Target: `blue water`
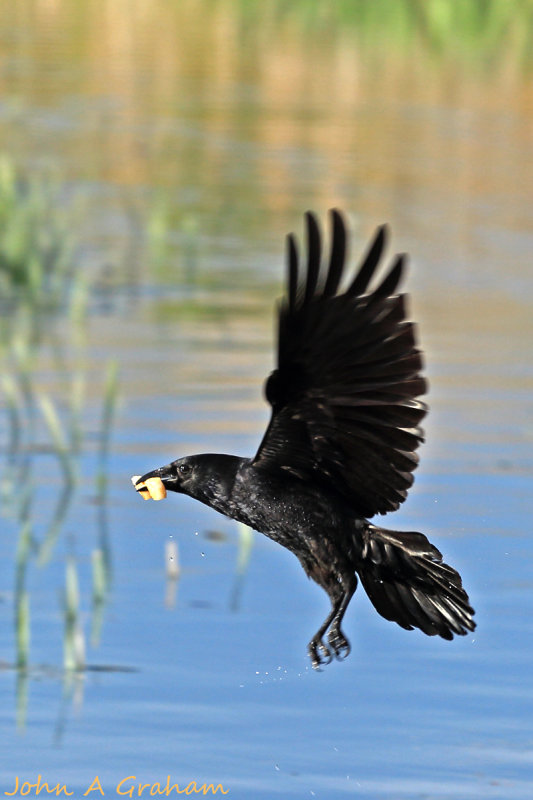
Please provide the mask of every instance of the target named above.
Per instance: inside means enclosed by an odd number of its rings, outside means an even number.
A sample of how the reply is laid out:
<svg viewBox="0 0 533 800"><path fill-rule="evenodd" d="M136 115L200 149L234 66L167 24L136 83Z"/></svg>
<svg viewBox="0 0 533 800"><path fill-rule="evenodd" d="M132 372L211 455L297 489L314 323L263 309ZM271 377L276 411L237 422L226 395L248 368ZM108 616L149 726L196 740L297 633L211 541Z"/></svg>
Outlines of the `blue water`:
<svg viewBox="0 0 533 800"><path fill-rule="evenodd" d="M163 503L143 503L129 485L129 476L183 453L191 437L197 448L252 452L263 413L256 386L237 396L246 435L222 433L234 416L227 398L201 397L183 443L177 429L184 409L191 415L190 401L154 396L148 401L131 396L121 404L109 468L106 521L110 545L112 577L99 646L91 646L90 554L102 536L102 520L91 490L92 458L86 455L83 480L52 561L45 569L31 571L32 621L31 666L26 683L14 669L0 672L2 728L8 744L0 775L1 787L12 788L14 779L61 781L80 797L97 774L108 797L122 778L134 775L143 784L178 782L179 786L221 784L234 798L307 797L410 798L531 797L533 692L531 673L532 602L530 512L530 475L508 465L500 471L481 446L472 450L448 440L445 456L430 448L408 503L395 516L394 527L424 530L461 572L477 612L477 632L451 643L407 632L379 618L360 588L351 604L345 626L353 648L349 659L314 673L307 660L306 643L328 610L327 596L306 579L295 558L257 533L244 570L238 567L244 544L237 526L189 499L171 496ZM80 586L82 624L87 636L87 671L63 674L61 594L67 553L75 554ZM37 532L51 513L60 479L53 455L35 457L41 484ZM174 584L165 578L165 541L178 544L180 576ZM12 653L11 604L8 592L3 602L2 653ZM3 537L2 560L7 564L14 558L15 538ZM200 429L218 419L220 434ZM216 356L217 343L205 348L208 362Z"/></svg>

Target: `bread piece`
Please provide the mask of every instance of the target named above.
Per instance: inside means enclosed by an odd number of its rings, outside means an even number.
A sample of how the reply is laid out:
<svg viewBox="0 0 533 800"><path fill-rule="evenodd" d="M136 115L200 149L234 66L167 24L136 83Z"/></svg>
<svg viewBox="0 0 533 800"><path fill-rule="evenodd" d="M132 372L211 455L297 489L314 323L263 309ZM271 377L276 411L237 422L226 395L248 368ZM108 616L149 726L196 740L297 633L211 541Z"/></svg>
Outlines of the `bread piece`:
<svg viewBox="0 0 533 800"><path fill-rule="evenodd" d="M151 495L149 489L144 482L136 486L137 482L141 476L137 475L138 476L132 476L131 481L139 495L145 500L151 499Z"/></svg>
<svg viewBox="0 0 533 800"><path fill-rule="evenodd" d="M166 489L162 481L159 477L153 477L146 480L145 484L149 492L152 499L156 501L166 498L167 494Z"/></svg>

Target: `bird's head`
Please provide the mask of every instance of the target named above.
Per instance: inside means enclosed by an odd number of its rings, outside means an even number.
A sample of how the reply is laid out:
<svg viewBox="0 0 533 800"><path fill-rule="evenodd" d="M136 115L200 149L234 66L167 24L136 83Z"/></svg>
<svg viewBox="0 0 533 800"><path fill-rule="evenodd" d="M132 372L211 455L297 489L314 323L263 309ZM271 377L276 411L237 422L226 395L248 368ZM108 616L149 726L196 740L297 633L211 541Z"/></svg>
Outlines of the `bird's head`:
<svg viewBox="0 0 533 800"><path fill-rule="evenodd" d="M143 484L147 479L154 478L159 478L165 486L166 490L176 492L188 494L194 494L193 489L195 484L202 481L205 470L205 457L197 456L188 456L176 460L164 466L155 469L141 476L136 482L136 486Z"/></svg>
<svg viewBox="0 0 533 800"><path fill-rule="evenodd" d="M186 494L217 509L229 499L237 471L245 459L233 456L218 454L201 454L184 457L146 473L137 480L135 486L139 486L150 478L160 478L167 491Z"/></svg>

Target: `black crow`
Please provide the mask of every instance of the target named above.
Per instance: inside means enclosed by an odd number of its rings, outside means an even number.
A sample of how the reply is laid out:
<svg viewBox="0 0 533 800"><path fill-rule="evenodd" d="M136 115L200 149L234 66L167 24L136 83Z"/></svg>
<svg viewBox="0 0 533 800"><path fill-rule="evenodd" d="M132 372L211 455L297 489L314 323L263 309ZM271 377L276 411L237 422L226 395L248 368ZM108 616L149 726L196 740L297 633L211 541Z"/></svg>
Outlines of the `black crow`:
<svg viewBox="0 0 533 800"><path fill-rule="evenodd" d="M321 236L315 215L306 213L307 242L305 263L300 259L294 235L288 235L288 291L279 308L277 367L265 382L265 395L272 408L272 417L256 455L252 459L220 454L187 456L143 475L136 483L137 487L148 478L160 478L167 490L184 493L270 537L294 553L308 575L328 593L332 609L307 646L314 667L348 655L351 647L340 626L357 584L357 574L378 613L409 631L416 627L428 635L450 639L474 630L473 611L458 572L443 562L440 551L421 533L390 531L368 521L368 517L396 510L407 496L418 461L416 451L424 438L420 423L428 409L418 398L428 390L421 372L423 364L413 323L407 320L405 295L396 293L405 268L406 255L397 255L384 277L373 284L388 234L387 226L379 227L357 271L341 287L346 259L346 227L340 212L332 209L330 251L324 259Z"/></svg>

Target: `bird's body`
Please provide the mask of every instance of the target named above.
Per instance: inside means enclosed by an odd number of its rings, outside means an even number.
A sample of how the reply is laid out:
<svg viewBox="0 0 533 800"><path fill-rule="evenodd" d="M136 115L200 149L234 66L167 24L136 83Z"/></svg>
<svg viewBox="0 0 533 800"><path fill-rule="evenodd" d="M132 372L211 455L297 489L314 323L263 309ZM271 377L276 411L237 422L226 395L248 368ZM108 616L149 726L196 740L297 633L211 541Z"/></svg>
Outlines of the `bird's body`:
<svg viewBox="0 0 533 800"><path fill-rule="evenodd" d="M346 543L353 550L351 542L356 518L344 500L331 491L316 492L316 487L290 475L272 474L254 466L252 460L229 456L218 462L220 471L215 472L211 465L220 458L216 453L187 458L187 463L194 464L202 476L197 495L195 489L191 489L192 496L227 516L249 526L279 543L296 554L304 564L312 564L314 551L318 560L329 549L328 542L333 542L337 546ZM206 482L202 468L208 459L210 476ZM348 563L353 563L354 554L347 555L339 560ZM331 564L336 560L332 554Z"/></svg>
<svg viewBox="0 0 533 800"><path fill-rule="evenodd" d="M144 475L139 482L158 475L167 489L186 494L270 537L295 554L308 575L328 593L332 610L309 644L309 653L314 666L348 654L350 646L339 625L357 585L357 574L379 614L409 630L416 626L425 633L449 639L474 629L473 612L457 571L442 562L441 554L421 533L388 531L369 522L367 517L393 510L405 499L418 460L415 452L423 438L419 423L428 409L417 397L427 390L421 374L422 358L416 347L414 325L406 319L404 296L394 293L402 274L404 258L398 257L383 282L371 291L367 291L382 254L386 229L380 228L358 272L344 291L339 291L345 260L346 239L343 218L334 210L329 265L323 266L320 234L314 216L307 214L308 242L307 267L302 277L294 238L289 238L289 293L279 313L278 365L266 383L266 396L273 408L271 421L254 459L218 454L188 456Z"/></svg>

